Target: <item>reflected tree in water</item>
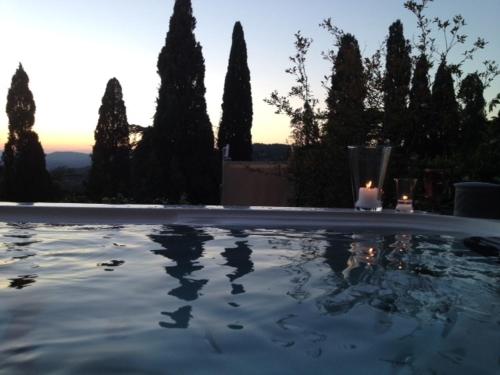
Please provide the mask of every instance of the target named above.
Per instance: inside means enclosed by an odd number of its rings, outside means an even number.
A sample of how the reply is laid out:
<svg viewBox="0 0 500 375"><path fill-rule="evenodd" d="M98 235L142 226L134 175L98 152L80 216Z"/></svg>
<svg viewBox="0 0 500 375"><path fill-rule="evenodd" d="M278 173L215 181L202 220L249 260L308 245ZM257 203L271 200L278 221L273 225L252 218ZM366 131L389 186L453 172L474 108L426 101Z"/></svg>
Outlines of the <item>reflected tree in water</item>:
<svg viewBox="0 0 500 375"><path fill-rule="evenodd" d="M8 224L9 231L3 235L3 242L6 252L0 254L0 264L3 260L8 264L12 262L17 262L21 260L25 260L36 256L36 252L33 252L32 245L39 243L40 241L35 239L36 230L36 226L32 224L21 223L17 224ZM23 289L35 283L39 275L30 273L33 269L37 267L35 263L30 263L20 262L19 265L23 265L22 269L17 268L16 271L19 272L15 277L8 278L14 274L4 276L9 288L18 289Z"/></svg>
<svg viewBox="0 0 500 375"><path fill-rule="evenodd" d="M9 288L19 289L17 290L22 289L36 282L37 275L24 275L16 278L9 279L10 283Z"/></svg>
<svg viewBox="0 0 500 375"><path fill-rule="evenodd" d="M165 226L163 230L159 233L150 235L150 238L155 242L161 245L163 249L151 251L155 254L163 256L175 262L175 265L165 267L166 273L179 281L180 286L169 291L168 294L184 301L194 301L200 296L200 292L203 287L209 281L206 279L195 279L191 277L192 273L202 270L204 267L196 261L203 256L204 248L204 243L213 239L213 237L202 230L186 226ZM185 306L174 312L165 312L161 314L171 317L176 324L164 323L159 324L163 327L168 328L187 328L191 315L191 306Z"/></svg>
<svg viewBox="0 0 500 375"><path fill-rule="evenodd" d="M254 271L254 265L251 259L252 251L248 245L247 241L240 240L242 241L236 241L236 247L231 248L227 248L221 254L227 261L225 265L235 268L235 271L226 275L229 279L231 283L233 295L245 293L243 285L234 283L234 281ZM231 230L230 232L233 237L240 238L246 238L247 236L243 231L237 230Z"/></svg>
<svg viewBox="0 0 500 375"><path fill-rule="evenodd" d="M171 318L175 323L161 322L160 321L159 325L164 328L181 328L183 329L188 328L190 319L194 316L191 315L192 307L190 306L184 306L171 313L169 312L162 312L162 314Z"/></svg>

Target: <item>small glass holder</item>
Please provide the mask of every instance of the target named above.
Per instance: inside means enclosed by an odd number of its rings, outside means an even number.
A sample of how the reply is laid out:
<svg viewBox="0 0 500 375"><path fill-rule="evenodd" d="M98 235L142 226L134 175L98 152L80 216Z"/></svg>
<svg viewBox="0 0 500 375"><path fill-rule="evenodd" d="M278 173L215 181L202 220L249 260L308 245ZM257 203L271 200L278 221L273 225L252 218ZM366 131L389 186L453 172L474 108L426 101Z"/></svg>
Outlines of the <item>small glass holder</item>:
<svg viewBox="0 0 500 375"><path fill-rule="evenodd" d="M348 146L352 186L355 209L359 211L369 211L378 212L382 211L382 200L383 186L391 151L391 146Z"/></svg>
<svg viewBox="0 0 500 375"><path fill-rule="evenodd" d="M397 201L396 210L397 212L406 213L414 213L413 204L414 190L418 179L412 178L398 178L394 179L396 186Z"/></svg>

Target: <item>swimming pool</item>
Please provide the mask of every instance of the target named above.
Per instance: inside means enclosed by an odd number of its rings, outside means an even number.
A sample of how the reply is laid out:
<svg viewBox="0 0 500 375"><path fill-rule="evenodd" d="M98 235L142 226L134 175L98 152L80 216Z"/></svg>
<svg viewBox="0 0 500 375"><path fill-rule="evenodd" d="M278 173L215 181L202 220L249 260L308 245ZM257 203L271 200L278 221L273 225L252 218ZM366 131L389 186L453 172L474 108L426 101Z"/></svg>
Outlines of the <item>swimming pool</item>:
<svg viewBox="0 0 500 375"><path fill-rule="evenodd" d="M195 374L237 373L242 374L323 374L414 373L494 374L499 372L500 278L498 259L484 257L465 248L462 238L472 235L499 235L499 222L425 215L371 214L329 210L185 208L54 205L11 205L0 206L0 374L46 373Z"/></svg>

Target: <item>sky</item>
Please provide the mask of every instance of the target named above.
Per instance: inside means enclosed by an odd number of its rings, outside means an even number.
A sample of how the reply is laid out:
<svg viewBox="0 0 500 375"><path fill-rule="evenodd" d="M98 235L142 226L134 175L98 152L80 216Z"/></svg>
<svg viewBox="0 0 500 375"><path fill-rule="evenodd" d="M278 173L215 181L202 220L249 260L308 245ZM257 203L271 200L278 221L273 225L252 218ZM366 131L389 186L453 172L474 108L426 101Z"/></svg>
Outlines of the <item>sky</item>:
<svg viewBox="0 0 500 375"><path fill-rule="evenodd" d="M116 76L122 85L129 123L146 126L152 124L160 79L155 71L158 55L164 43L175 0L0 0L0 144L7 142L8 120L4 110L12 76L20 61L28 74L37 109L34 129L39 135L46 152L61 151L91 151L99 107L108 80ZM357 36L363 55L368 56L381 46L393 21L400 18L405 28L405 36L412 41L417 34L414 16L403 7L404 0L192 0L194 15L197 19L196 38L202 45L206 68L207 106L215 134L221 115L221 102L234 22L242 22L247 44L254 108L253 141L264 143L286 143L290 135L289 120L286 116L274 114L274 109L263 101L274 89L285 95L293 83L293 78L284 72L289 65L288 57L293 54L294 33L299 30L314 41L309 53L307 67L314 94L322 103L327 95L320 82L332 67L321 58L321 52L332 47L333 40L318 24L328 17L342 29ZM500 27L498 21L500 0L434 0L428 11L429 16L449 17L461 13L468 23L464 31L472 37L483 36L489 41L487 48L476 55L476 59L464 67L470 73L478 69L481 61L491 59L500 62ZM490 99L500 92L500 78L486 92L486 98Z"/></svg>

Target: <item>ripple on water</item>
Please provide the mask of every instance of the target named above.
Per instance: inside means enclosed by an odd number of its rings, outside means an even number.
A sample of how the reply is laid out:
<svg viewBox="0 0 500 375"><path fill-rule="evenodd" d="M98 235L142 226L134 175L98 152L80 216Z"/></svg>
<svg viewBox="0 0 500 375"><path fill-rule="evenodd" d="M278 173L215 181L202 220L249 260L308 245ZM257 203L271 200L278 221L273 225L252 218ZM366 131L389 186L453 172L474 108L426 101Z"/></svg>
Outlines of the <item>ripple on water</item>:
<svg viewBox="0 0 500 375"><path fill-rule="evenodd" d="M498 263L472 253L453 237L406 233L383 235L369 232L341 233L319 230L169 226L57 226L0 224L0 373L35 373L64 371L68 373L164 373L166 368L173 373L235 373L331 373L333 369L339 373L497 373L500 365L496 348L500 347L498 332L500 309L498 281L500 277Z"/></svg>

